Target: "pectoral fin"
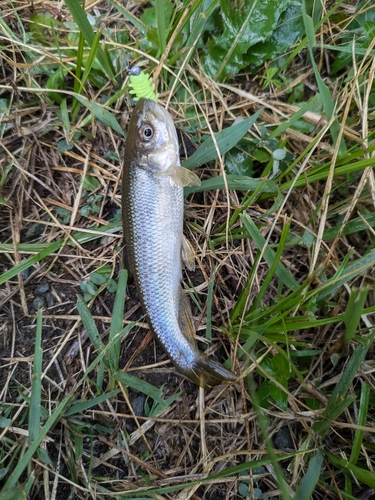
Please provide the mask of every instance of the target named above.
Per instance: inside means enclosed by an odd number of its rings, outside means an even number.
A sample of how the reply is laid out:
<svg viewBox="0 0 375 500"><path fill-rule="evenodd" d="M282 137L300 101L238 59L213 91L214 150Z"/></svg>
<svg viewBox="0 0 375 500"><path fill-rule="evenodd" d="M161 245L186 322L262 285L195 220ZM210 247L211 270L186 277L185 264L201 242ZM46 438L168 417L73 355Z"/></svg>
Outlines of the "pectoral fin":
<svg viewBox="0 0 375 500"><path fill-rule="evenodd" d="M201 182L198 176L192 171L180 166L175 166L172 171L170 175L172 181L176 184L181 187L185 187L198 185L199 186Z"/></svg>
<svg viewBox="0 0 375 500"><path fill-rule="evenodd" d="M188 241L185 236L182 237L182 241L181 254L182 260L187 269L191 271L195 271L195 257L189 242Z"/></svg>

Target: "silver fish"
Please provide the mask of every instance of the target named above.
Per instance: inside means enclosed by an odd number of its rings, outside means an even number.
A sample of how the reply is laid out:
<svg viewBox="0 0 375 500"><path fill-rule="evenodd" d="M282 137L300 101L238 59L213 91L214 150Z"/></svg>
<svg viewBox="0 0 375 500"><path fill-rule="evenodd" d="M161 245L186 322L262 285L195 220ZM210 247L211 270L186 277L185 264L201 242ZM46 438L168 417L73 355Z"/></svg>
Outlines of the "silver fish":
<svg viewBox="0 0 375 500"><path fill-rule="evenodd" d="M195 173L180 166L178 141L175 127L169 113L154 101L146 99L140 99L133 111L127 136L123 174L123 192L122 201L125 254L130 271L133 275L140 300L151 327L173 363L181 373L202 387L209 388L225 381L232 382L238 378L218 363L210 359L198 350L194 336L194 330L189 306L180 284L182 277L182 258L189 269L193 268L194 260L188 245L184 240L183 234L184 186L199 184L200 180Z"/></svg>

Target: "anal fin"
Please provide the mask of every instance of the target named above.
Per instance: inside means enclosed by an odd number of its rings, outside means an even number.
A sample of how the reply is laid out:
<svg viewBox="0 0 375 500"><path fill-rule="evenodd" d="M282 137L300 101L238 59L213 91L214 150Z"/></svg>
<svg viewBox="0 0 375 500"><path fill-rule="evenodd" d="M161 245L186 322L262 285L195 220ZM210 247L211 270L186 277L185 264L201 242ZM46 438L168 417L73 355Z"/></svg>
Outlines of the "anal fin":
<svg viewBox="0 0 375 500"><path fill-rule="evenodd" d="M190 304L185 292L181 288L180 296L179 311L179 315L178 320L180 329L182 333L185 338L194 349L197 349L197 343L195 337L195 330L193 322Z"/></svg>

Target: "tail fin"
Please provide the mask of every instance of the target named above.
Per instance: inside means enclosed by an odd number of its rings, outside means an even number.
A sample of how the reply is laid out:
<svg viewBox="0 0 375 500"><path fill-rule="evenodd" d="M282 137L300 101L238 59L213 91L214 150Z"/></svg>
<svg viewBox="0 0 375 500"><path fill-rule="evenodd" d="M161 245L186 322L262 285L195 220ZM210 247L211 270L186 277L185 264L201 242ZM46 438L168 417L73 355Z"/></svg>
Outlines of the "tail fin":
<svg viewBox="0 0 375 500"><path fill-rule="evenodd" d="M216 385L226 382L235 382L237 379L236 375L226 369L221 364L210 359L198 350L197 344L194 335L195 331L192 319L190 304L184 292L181 289L179 312L179 326L185 338L193 349L196 355L195 359L189 369L183 369L181 365L177 368L184 373L184 375L195 383L206 389L209 389Z"/></svg>
<svg viewBox="0 0 375 500"><path fill-rule="evenodd" d="M234 382L237 380L237 376L225 368L219 363L207 357L201 352L197 351L197 356L190 370L184 372L185 376L197 384L206 389L209 389L225 382Z"/></svg>

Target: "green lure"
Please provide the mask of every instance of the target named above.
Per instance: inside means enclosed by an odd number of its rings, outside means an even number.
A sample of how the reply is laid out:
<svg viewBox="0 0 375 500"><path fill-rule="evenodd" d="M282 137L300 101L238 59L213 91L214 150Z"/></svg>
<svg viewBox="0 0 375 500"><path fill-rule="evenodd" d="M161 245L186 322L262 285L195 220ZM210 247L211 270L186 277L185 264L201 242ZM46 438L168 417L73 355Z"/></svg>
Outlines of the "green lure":
<svg viewBox="0 0 375 500"><path fill-rule="evenodd" d="M138 66L134 66L127 71L130 76L130 84L131 90L128 92L134 96L134 101L137 101L142 98L146 98L157 102L159 94L155 93L155 85L152 81L151 77L143 72L141 70Z"/></svg>

